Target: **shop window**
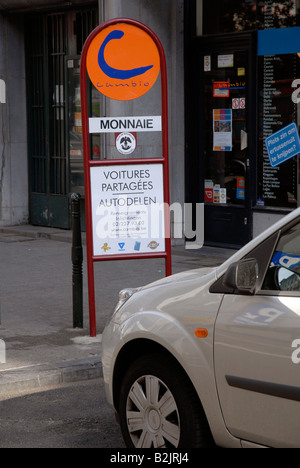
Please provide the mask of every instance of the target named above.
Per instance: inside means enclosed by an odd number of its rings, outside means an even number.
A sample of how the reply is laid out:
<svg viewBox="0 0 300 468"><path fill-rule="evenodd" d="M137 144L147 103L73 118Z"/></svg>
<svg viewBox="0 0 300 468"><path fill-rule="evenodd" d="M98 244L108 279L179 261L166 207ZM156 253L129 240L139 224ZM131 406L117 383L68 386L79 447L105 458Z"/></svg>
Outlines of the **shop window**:
<svg viewBox="0 0 300 468"><path fill-rule="evenodd" d="M261 1L257 0L257 29L282 28L293 27L299 25L299 0L285 0L281 2L276 2L269 0Z"/></svg>
<svg viewBox="0 0 300 468"><path fill-rule="evenodd" d="M246 200L246 181L248 149L247 106L247 87L248 81L247 62L248 58L246 50L232 54L215 53L205 57L209 63L206 67L204 82L205 88L204 104L205 126L204 138L205 146L205 203L222 206L233 205L245 206Z"/></svg>
<svg viewBox="0 0 300 468"><path fill-rule="evenodd" d="M300 53L289 53L293 48L298 35L300 39L300 27L287 29L283 33L292 34L295 38L284 42L285 53L277 54L271 48L278 34L278 39L282 44L281 35L283 30L264 31L259 34L258 80L259 114L258 164L258 188L257 207L267 207L293 209L300 205L300 185L299 166L300 160L298 156L285 160L274 168L270 161L270 156L267 150L266 139L273 136L277 132L283 132L286 127L295 123L299 131L300 123ZM269 37L270 33L276 34L271 41ZM290 148L286 146L281 149L283 155L285 150ZM280 153L280 145L275 150ZM285 146L289 142L283 142Z"/></svg>
<svg viewBox="0 0 300 468"><path fill-rule="evenodd" d="M219 34L245 31L258 29L279 28L293 27L299 24L299 10L300 4L299 0L284 0L281 2L275 2L271 0L197 0L197 34L202 35Z"/></svg>

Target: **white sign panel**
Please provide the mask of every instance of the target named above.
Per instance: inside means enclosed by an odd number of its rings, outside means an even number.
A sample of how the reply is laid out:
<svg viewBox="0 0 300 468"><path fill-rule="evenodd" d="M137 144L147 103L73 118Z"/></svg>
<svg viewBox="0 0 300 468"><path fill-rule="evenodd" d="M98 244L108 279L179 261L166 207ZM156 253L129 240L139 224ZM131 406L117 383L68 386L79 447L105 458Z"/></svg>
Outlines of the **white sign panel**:
<svg viewBox="0 0 300 468"><path fill-rule="evenodd" d="M218 68L226 68L230 67L230 68L234 67L234 55L232 54L229 54L225 55L219 55L218 58Z"/></svg>
<svg viewBox="0 0 300 468"><path fill-rule="evenodd" d="M163 164L131 164L127 165L92 167L91 172L92 215L93 231L94 256L103 256L144 253L165 252L165 230L163 176Z"/></svg>
<svg viewBox="0 0 300 468"><path fill-rule="evenodd" d="M158 132L162 131L162 120L161 116L146 116L142 117L121 117L99 118L89 118L89 133L92 134L104 133L127 132Z"/></svg>
<svg viewBox="0 0 300 468"><path fill-rule="evenodd" d="M5 104L6 102L6 86L5 82L1 79L0 80L0 103Z"/></svg>

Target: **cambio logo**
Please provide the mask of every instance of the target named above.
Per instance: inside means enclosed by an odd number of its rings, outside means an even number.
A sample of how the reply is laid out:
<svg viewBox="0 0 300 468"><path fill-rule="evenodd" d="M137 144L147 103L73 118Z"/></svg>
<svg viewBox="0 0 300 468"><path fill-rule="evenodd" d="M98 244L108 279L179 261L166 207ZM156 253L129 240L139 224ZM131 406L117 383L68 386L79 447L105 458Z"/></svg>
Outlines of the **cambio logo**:
<svg viewBox="0 0 300 468"><path fill-rule="evenodd" d="M294 352L292 354L292 362L295 364L300 364L300 339L295 339L292 344L292 348L296 348Z"/></svg>
<svg viewBox="0 0 300 468"><path fill-rule="evenodd" d="M6 362L6 345L4 341L0 339L0 364L5 364Z"/></svg>
<svg viewBox="0 0 300 468"><path fill-rule="evenodd" d="M1 104L5 104L6 102L6 85L4 81L5 80L0 79L0 102Z"/></svg>

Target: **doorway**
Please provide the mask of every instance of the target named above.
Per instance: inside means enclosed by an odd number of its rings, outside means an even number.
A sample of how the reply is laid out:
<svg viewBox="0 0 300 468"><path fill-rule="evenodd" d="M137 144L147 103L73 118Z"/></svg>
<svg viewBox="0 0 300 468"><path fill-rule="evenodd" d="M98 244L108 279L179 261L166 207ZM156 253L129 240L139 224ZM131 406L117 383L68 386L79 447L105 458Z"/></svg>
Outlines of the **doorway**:
<svg viewBox="0 0 300 468"><path fill-rule="evenodd" d="M194 67L192 88L197 95L191 115L187 122L193 130L188 133L194 156L194 175L189 168L188 172L193 179L193 193L188 195L196 203L205 202L205 244L238 248L247 243L252 237L252 200L255 195L256 139L256 128L255 117L256 113L255 46L255 36L251 33L219 35L194 38Z"/></svg>
<svg viewBox="0 0 300 468"><path fill-rule="evenodd" d="M69 229L71 224L70 201L70 193L76 189L82 194L83 188L78 172L82 165L83 156L81 149L81 111L78 107L79 83L79 65L80 55L85 41L89 34L98 25L98 12L96 8L87 10L70 11L48 14L29 15L26 21L27 96L28 107L30 207L30 222L35 225ZM74 149L74 137L77 137L77 145ZM79 182L74 189L74 179ZM75 128L75 136L69 132ZM72 109L70 103L75 104Z"/></svg>

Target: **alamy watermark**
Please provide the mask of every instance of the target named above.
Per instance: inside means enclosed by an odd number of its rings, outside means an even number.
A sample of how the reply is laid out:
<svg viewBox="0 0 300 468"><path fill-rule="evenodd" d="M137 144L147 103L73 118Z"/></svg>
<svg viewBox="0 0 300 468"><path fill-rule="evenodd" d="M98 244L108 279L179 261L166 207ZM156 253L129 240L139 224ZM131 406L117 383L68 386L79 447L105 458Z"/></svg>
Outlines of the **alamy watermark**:
<svg viewBox="0 0 300 468"><path fill-rule="evenodd" d="M2 104L6 104L6 85L4 80L0 79L0 103Z"/></svg>
<svg viewBox="0 0 300 468"><path fill-rule="evenodd" d="M300 364L300 339L295 339L292 344L292 348L295 349L292 353L292 356L291 356L293 364Z"/></svg>
<svg viewBox="0 0 300 468"><path fill-rule="evenodd" d="M194 205L185 203L183 206L179 203L174 203L171 205L164 203L151 203L147 206L138 204L136 205L132 204L131 198L123 197L124 198L110 200L109 204L98 206L96 213L97 218L96 225L96 231L98 239L135 238L161 238L186 239L186 249L199 249L203 247L204 241L204 204L198 204Z"/></svg>
<svg viewBox="0 0 300 468"><path fill-rule="evenodd" d="M5 364L6 362L6 345L4 341L5 340L0 339L0 364Z"/></svg>

